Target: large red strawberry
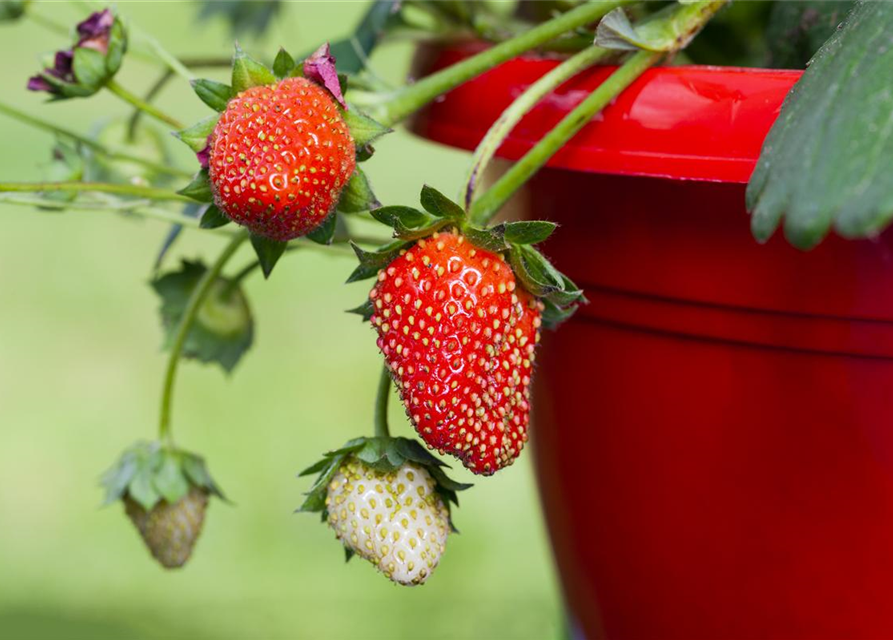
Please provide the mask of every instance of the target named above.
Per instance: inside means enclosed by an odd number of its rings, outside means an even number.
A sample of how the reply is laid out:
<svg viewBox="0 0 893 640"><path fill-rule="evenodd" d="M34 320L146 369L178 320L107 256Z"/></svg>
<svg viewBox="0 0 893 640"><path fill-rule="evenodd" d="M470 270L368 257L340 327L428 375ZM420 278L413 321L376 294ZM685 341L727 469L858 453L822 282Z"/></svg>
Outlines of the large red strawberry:
<svg viewBox="0 0 893 640"><path fill-rule="evenodd" d="M405 250L380 272L370 295L373 308L372 322L379 335L378 344L392 373L411 421L425 442L442 453L456 455L472 472L488 475L513 462L527 441L530 383L535 347L539 339L542 305L518 286L513 271L501 255L475 247L462 234L450 232L436 233Z"/></svg>
<svg viewBox="0 0 893 640"><path fill-rule="evenodd" d="M209 170L214 202L224 214L256 235L279 241L286 241L306 234L320 225L332 211L355 168L356 154L354 142L334 100L326 89L306 78L292 76L272 85L256 86L239 93L228 103L211 136Z"/></svg>

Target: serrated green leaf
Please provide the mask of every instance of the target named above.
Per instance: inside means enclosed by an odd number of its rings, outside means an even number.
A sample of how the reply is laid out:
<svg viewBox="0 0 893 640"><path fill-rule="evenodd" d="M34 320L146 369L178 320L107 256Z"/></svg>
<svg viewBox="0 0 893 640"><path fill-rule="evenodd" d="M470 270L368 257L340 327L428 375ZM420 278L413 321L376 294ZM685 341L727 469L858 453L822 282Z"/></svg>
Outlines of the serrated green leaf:
<svg viewBox="0 0 893 640"><path fill-rule="evenodd" d="M335 236L337 225L337 211L332 211L328 217L323 222L323 223L312 231L306 234L306 237L316 243L324 245L331 245Z"/></svg>
<svg viewBox="0 0 893 640"><path fill-rule="evenodd" d="M465 212L463 208L429 185L424 185L421 191L420 202L424 209L433 215L441 218L445 218L456 221L463 220L466 216Z"/></svg>
<svg viewBox="0 0 893 640"><path fill-rule="evenodd" d="M106 60L104 54L94 49L83 47L75 47L72 65L73 71L78 83L84 86L92 88L100 87L105 82L109 76L106 68Z"/></svg>
<svg viewBox="0 0 893 640"><path fill-rule="evenodd" d="M377 122L368 116L362 113L356 107L351 107L349 110L342 112L342 116L350 131L352 137L357 147L364 147L386 134L393 130Z"/></svg>
<svg viewBox="0 0 893 640"><path fill-rule="evenodd" d="M548 238L558 226L554 223L545 221L523 221L519 222L509 222L504 224L504 238L507 243L523 245L530 245L542 242Z"/></svg>
<svg viewBox="0 0 893 640"><path fill-rule="evenodd" d="M231 86L234 94L238 94L252 87L274 84L277 79L273 72L263 64L255 60L243 51L240 46L236 43L233 61Z"/></svg>
<svg viewBox="0 0 893 640"><path fill-rule="evenodd" d="M373 210L379 208L381 204L374 195L371 185L365 173L358 166L351 177L344 189L341 195L337 206L337 210L345 213L358 213Z"/></svg>
<svg viewBox="0 0 893 640"><path fill-rule="evenodd" d="M166 454L161 466L152 478L153 485L156 490L169 504L173 504L183 498L187 493L189 489L189 485L178 460L174 454Z"/></svg>
<svg viewBox="0 0 893 640"><path fill-rule="evenodd" d="M273 66L273 73L280 79L286 78L290 76L294 70L296 65L294 60L290 54L283 48L280 48L274 61Z"/></svg>
<svg viewBox="0 0 893 640"><path fill-rule="evenodd" d="M223 112L227 107L228 102L233 96L232 88L226 84L206 79L197 79L191 81L191 85L197 96L208 106L218 112Z"/></svg>
<svg viewBox="0 0 893 640"><path fill-rule="evenodd" d="M196 153L201 152L208 145L208 138L213 131L220 117L219 113L207 117L187 128L175 133L175 136L190 147Z"/></svg>
<svg viewBox="0 0 893 640"><path fill-rule="evenodd" d="M208 203L213 202L213 196L211 188L208 169L203 169L196 173L191 183L176 192L199 202Z"/></svg>
<svg viewBox="0 0 893 640"><path fill-rule="evenodd" d="M469 225L464 228L463 232L470 242L477 247L496 253L509 249L509 245L505 241L504 234L505 224L500 224L489 228L483 229Z"/></svg>
<svg viewBox="0 0 893 640"><path fill-rule="evenodd" d="M779 68L802 69L827 39L831 37L848 12L856 4L851 0L800 0L796 2L774 2L764 37L769 49L769 66Z"/></svg>
<svg viewBox="0 0 893 640"><path fill-rule="evenodd" d="M844 25L821 49L789 95L778 119L769 133L747 191L748 208L752 213L751 226L756 239L766 241L784 218L784 233L792 244L804 249L811 248L827 234L832 225L844 237L874 236L886 227L893 216L893 190L889 189L886 170L893 162L893 96L886 77L893 63L893 2L861 2L848 16Z"/></svg>
<svg viewBox="0 0 893 640"><path fill-rule="evenodd" d="M280 242L252 234L250 238L253 247L260 263L265 279L268 279L275 265L283 254L287 246L287 242Z"/></svg>
<svg viewBox="0 0 893 640"><path fill-rule="evenodd" d="M199 227L205 229L213 229L218 228L230 223L230 219L214 204L208 206L201 218Z"/></svg>

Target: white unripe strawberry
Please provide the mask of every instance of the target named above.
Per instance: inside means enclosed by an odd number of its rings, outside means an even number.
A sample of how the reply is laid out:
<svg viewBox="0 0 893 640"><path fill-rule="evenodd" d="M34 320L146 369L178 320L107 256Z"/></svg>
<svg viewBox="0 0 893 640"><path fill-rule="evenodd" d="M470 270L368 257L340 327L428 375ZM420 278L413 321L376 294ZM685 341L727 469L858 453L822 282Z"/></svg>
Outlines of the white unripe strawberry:
<svg viewBox="0 0 893 640"><path fill-rule="evenodd" d="M437 491L435 481L424 467L407 461L395 471L387 472L377 471L351 456L339 468L329 483L325 502L329 524L346 547L371 562L392 581L404 585L415 585L424 583L436 567L444 550L450 530L449 512Z"/></svg>

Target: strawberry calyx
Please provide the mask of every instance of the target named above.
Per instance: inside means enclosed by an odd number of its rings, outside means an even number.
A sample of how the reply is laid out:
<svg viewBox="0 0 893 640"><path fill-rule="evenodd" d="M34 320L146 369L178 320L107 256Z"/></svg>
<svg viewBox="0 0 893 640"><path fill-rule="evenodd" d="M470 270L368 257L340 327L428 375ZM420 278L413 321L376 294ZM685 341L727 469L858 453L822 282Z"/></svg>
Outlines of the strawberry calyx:
<svg viewBox="0 0 893 640"><path fill-rule="evenodd" d="M193 487L209 495L214 495L226 501L225 496L210 475L202 457L190 452L164 446L159 442L140 442L125 450L117 462L102 476L101 484L106 490L104 505L123 499L131 499L149 512L163 501L169 504L174 504L185 498Z"/></svg>
<svg viewBox="0 0 893 640"><path fill-rule="evenodd" d="M548 328L554 328L573 314L579 305L587 302L582 290L565 275L558 271L544 255L533 246L547 239L557 227L555 223L544 221L527 221L505 222L486 228L472 224L463 208L432 187L426 185L421 190L420 199L422 210L406 206L383 206L370 211L372 217L394 230L394 241L374 251L367 251L351 243L359 261L358 265L348 278L348 283L374 277L416 242L440 231L453 229L465 236L474 246L504 256L522 287L544 303L543 322ZM372 313L371 300L350 311L368 320Z"/></svg>
<svg viewBox="0 0 893 640"><path fill-rule="evenodd" d="M328 486L342 464L352 457L371 469L380 472L395 472L407 463L413 463L425 468L436 482L436 489L449 513L451 505L459 506L457 492L471 488L471 484L458 482L448 477L443 469L451 468L428 451L416 440L400 437L360 437L351 440L341 447L323 454L323 458L299 473L299 477L318 474L315 482L305 494L306 498L297 512L320 512L323 523L327 520L328 514L325 502ZM450 527L457 532L453 525L450 517Z"/></svg>

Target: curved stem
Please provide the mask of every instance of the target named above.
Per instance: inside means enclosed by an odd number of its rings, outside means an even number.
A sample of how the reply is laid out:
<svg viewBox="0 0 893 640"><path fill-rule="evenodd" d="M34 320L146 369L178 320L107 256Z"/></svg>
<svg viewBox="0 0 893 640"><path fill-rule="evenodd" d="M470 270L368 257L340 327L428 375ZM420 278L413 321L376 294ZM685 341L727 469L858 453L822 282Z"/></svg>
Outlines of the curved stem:
<svg viewBox="0 0 893 640"><path fill-rule="evenodd" d="M388 422L388 402L390 393L391 377L387 365L383 365L375 401L374 420L374 433L376 437L390 437Z"/></svg>
<svg viewBox="0 0 893 640"><path fill-rule="evenodd" d="M95 141L76 132L64 128L54 123L46 121L23 112L8 105L0 102L0 112L28 125L68 138L85 146L96 152L109 158L127 161L140 164L151 169L167 175L189 178L193 177L193 172L187 171L163 164L157 163L123 152L114 151Z"/></svg>
<svg viewBox="0 0 893 640"><path fill-rule="evenodd" d="M662 58L664 54L645 51L640 51L632 56L603 83L599 86L502 176L494 185L472 204L470 211L472 222L481 225L486 224L515 192L535 173L595 115L645 71Z"/></svg>
<svg viewBox="0 0 893 640"><path fill-rule="evenodd" d="M470 207L480 177L504 140L527 113L548 94L580 71L596 63L611 52L600 47L590 46L562 63L533 84L507 108L490 128L475 150L470 168L466 178L465 201L466 209Z"/></svg>
<svg viewBox="0 0 893 640"><path fill-rule="evenodd" d="M166 442L169 446L173 445L171 430L171 414L174 384L178 366L186 340L200 308L212 286L221 273L223 268L239 247L249 237L247 232L243 231L232 238L212 266L201 277L190 296L184 313L177 327L164 379L161 406L159 428L159 440Z"/></svg>
<svg viewBox="0 0 893 640"><path fill-rule="evenodd" d="M55 34L67 37L70 36L72 31L70 27L41 14L34 13L31 7L28 7L25 12L25 16L36 24Z"/></svg>
<svg viewBox="0 0 893 640"><path fill-rule="evenodd" d="M615 8L630 3L631 0L599 0L585 3L523 33L407 86L388 96L383 103L370 105L358 104L367 108L371 116L386 126L392 126L446 92L472 78L508 60L557 38L563 34L596 21Z"/></svg>
<svg viewBox="0 0 893 640"><path fill-rule="evenodd" d="M126 195L161 201L173 201L193 203L192 199L169 190L128 184L85 182L35 182L33 183L0 183L0 192L49 192L53 191L66 192L96 192Z"/></svg>
<svg viewBox="0 0 893 640"><path fill-rule="evenodd" d="M146 102L120 85L113 78L106 83L106 88L126 102L146 113L148 115L178 130L183 129L184 125L177 120L150 104Z"/></svg>
<svg viewBox="0 0 893 640"><path fill-rule="evenodd" d="M150 103L154 99L167 83L174 75L173 71L167 68L146 93L143 99L145 103ZM131 143L135 138L137 129L140 119L144 112L140 108L135 108L133 113L128 123L128 132L127 130L128 139Z"/></svg>

